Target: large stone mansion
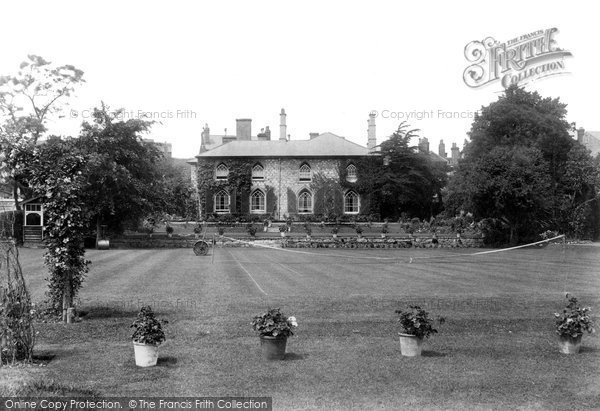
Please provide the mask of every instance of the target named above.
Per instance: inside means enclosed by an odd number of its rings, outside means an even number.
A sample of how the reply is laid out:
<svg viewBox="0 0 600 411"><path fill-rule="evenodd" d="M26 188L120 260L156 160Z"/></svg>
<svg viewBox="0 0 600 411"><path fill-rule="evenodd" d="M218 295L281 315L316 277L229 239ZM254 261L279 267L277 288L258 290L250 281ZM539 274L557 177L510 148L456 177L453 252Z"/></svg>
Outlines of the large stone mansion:
<svg viewBox="0 0 600 411"><path fill-rule="evenodd" d="M237 119L236 135L212 135L207 125L202 132L200 152L192 163L192 178L194 186L198 185L198 168L209 166L213 173L208 177L224 183L221 187L200 194L200 215L233 213L244 214L268 214L277 219L283 219L294 215L313 214L317 212L320 194L314 184L316 178L339 180L339 169L341 164L345 168L347 181L354 182L361 178L360 170L356 164L358 159L368 156L376 152L375 116L368 117L367 147L356 144L330 132L310 134L310 138L306 140L291 140L287 134L286 113L282 108L280 115L279 139L271 139L271 132L268 127L253 137L251 131L251 119ZM231 168L236 160L251 162L251 188L242 199L240 193L227 187L226 181L230 178ZM342 213L352 215L359 214L364 200L355 190L345 189L339 193L339 208Z"/></svg>

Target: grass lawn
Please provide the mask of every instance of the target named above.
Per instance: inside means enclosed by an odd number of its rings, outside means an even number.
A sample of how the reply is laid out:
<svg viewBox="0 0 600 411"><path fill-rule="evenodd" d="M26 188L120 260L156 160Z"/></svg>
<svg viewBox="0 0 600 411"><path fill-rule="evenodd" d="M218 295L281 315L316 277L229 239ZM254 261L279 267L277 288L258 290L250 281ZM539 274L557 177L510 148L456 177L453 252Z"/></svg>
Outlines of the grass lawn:
<svg viewBox="0 0 600 411"><path fill-rule="evenodd" d="M80 305L87 314L82 321L68 326L61 324L36 324L39 335L36 353L47 361L45 367L0 370L0 377L23 378L25 382L2 388L14 394L63 392L102 395L171 396L272 395L274 409L403 409L587 409L600 407L600 337L586 334L581 354L569 356L558 353L553 314L565 303L564 292L568 290L593 309L595 321L600 321L600 246L550 246L541 250L522 249L504 253L468 256L479 249L270 250L250 248L216 249L213 257L196 257L190 249L88 251L92 266L80 295ZM421 304L434 315L444 315L447 321L425 345L423 358L401 357L394 310L409 302ZM281 307L283 312L299 319L297 334L289 340L286 361L265 362L260 357L258 337L251 331L250 320L268 307ZM159 365L145 370L135 367L129 327L141 305L151 304L160 318L168 319L167 342L160 347ZM35 301L42 300L46 285L42 250L21 249L21 261Z"/></svg>

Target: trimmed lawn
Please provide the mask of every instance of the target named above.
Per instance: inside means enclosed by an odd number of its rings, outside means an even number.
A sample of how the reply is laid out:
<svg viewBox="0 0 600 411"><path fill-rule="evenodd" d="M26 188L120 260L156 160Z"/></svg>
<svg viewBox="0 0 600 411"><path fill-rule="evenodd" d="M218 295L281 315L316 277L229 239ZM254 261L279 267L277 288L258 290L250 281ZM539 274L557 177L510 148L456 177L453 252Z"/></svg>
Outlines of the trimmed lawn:
<svg viewBox="0 0 600 411"><path fill-rule="evenodd" d="M509 252L471 256L473 249L375 249L371 250L337 249L278 250L249 248L216 248L214 256L196 257L190 249L88 251L88 256L93 262L80 296L80 306L86 314L82 321L68 326L61 324L36 324L39 335L36 353L51 360L34 377L77 392L101 395L172 396L262 395L273 396L274 409L397 409L402 407L436 409L586 409L600 407L600 337L586 334L581 354L570 356L558 353L553 314L563 307L565 290L575 294L583 305L591 305L597 322L600 308L600 247L551 245L543 249L522 249ZM401 357L394 310L407 303L419 303L435 316L442 315L448 320L425 345L423 358ZM281 307L283 312L299 319L297 335L289 339L286 361L266 362L260 358L258 338L250 327L251 318L269 307ZM129 327L141 305L151 304L160 318L168 319L167 341L160 349L159 366L147 369L135 367ZM43 250L21 249L21 261L35 301L41 300L45 291ZM51 388L24 383L23 388L12 389L13 393L46 393Z"/></svg>

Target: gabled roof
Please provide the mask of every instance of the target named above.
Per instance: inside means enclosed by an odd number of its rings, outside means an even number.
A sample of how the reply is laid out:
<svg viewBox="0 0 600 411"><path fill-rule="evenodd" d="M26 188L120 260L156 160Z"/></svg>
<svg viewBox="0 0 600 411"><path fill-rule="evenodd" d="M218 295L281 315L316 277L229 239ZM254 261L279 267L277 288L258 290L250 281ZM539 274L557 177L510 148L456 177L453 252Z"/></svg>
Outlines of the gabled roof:
<svg viewBox="0 0 600 411"><path fill-rule="evenodd" d="M197 156L198 158L217 157L324 157L347 156L366 156L370 154L367 148L354 143L332 133L327 132L319 135L309 140L292 140L288 141L278 140L261 140L257 141L253 140L238 140L226 143L211 150L202 153Z"/></svg>
<svg viewBox="0 0 600 411"><path fill-rule="evenodd" d="M592 156L594 156L600 152L600 132L596 131L586 131L584 134L582 143L591 151Z"/></svg>

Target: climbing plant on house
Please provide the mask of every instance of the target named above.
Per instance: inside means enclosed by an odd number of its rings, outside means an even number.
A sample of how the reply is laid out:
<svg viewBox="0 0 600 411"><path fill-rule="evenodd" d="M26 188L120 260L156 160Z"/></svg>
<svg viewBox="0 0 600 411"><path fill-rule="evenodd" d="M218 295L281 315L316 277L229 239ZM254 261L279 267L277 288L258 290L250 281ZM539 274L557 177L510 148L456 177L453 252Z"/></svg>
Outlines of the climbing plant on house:
<svg viewBox="0 0 600 411"><path fill-rule="evenodd" d="M82 284L89 262L84 257L85 251L83 246L84 234L89 216L89 212L81 197L87 185L85 169L87 162L87 157L77 150L75 143L72 139L64 140L55 137L47 140L45 144L36 147L33 153L30 184L35 193L43 198L45 213L45 225L46 247L45 262L50 272L48 283L49 289L47 293L53 308L57 313L62 312L63 322L69 322L68 309L73 307L73 301Z"/></svg>
<svg viewBox="0 0 600 411"><path fill-rule="evenodd" d="M212 200L215 193L222 189L226 191L230 197L230 212L233 214L246 212L249 208L248 204L251 186L252 186L251 174L252 162L244 159L227 159L227 161L203 159L198 165L198 191L203 203L202 206L202 212L204 217L214 211ZM219 180L215 179L215 168L223 162L228 168L228 174L226 179Z"/></svg>

